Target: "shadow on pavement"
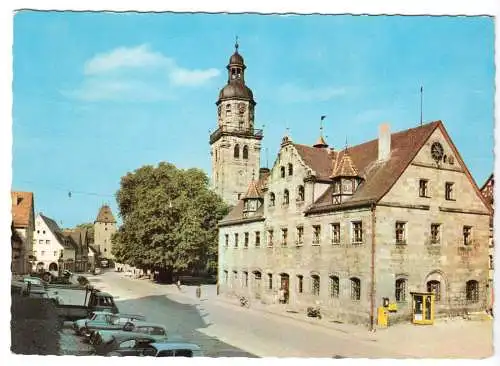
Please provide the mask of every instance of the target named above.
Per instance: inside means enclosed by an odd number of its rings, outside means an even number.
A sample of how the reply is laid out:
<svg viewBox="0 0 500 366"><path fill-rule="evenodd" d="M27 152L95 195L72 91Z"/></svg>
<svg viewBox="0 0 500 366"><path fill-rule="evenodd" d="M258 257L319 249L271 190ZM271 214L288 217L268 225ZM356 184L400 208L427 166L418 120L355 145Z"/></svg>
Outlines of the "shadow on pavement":
<svg viewBox="0 0 500 366"><path fill-rule="evenodd" d="M132 299L117 299L116 303L120 311L124 313L133 313L145 315L148 322L158 323L166 326L168 334L172 336L176 340L180 337L187 342L195 343L201 347L206 357L242 357L257 358L257 356L223 342L213 337L208 336L197 330L210 326L198 310L195 305L178 303L163 296L159 295Z"/></svg>

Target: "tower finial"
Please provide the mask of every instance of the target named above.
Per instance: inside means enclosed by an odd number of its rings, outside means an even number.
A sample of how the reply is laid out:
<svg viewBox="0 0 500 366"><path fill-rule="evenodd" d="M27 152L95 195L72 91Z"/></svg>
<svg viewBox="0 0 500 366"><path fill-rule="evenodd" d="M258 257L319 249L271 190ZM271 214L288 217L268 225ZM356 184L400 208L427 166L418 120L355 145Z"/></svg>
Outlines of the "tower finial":
<svg viewBox="0 0 500 366"><path fill-rule="evenodd" d="M238 52L239 45L238 42L238 36L236 36L235 45L235 52Z"/></svg>
<svg viewBox="0 0 500 366"><path fill-rule="evenodd" d="M322 115L320 121L320 135L322 138L323 134L323 121L326 117L326 115Z"/></svg>

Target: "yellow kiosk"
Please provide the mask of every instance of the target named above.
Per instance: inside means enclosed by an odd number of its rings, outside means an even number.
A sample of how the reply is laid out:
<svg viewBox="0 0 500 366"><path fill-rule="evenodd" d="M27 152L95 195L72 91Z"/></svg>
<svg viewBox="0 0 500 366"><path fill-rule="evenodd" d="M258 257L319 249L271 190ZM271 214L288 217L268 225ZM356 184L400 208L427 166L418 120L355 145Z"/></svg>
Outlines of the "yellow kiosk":
<svg viewBox="0 0 500 366"><path fill-rule="evenodd" d="M434 293L422 292L412 292L412 323L415 324L422 324L426 325L434 323Z"/></svg>

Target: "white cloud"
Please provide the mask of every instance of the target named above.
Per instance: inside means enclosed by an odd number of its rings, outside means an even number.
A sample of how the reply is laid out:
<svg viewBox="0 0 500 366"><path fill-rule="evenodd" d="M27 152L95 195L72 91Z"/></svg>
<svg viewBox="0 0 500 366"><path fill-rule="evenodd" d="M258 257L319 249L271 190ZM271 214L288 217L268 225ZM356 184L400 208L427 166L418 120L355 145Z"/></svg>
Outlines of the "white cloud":
<svg viewBox="0 0 500 366"><path fill-rule="evenodd" d="M133 48L120 47L106 53L98 54L84 64L84 73L87 75L91 75L100 74L116 70L127 68L140 68L162 66L168 67L174 64L173 60L164 56L160 53L151 51L149 46L144 44Z"/></svg>
<svg viewBox="0 0 500 366"><path fill-rule="evenodd" d="M281 86L278 91L278 96L283 100L287 102L301 102L324 101L330 100L335 98L346 94L346 89L342 87L335 87L331 86L327 87L310 88L306 88L293 84L288 83Z"/></svg>
<svg viewBox="0 0 500 366"><path fill-rule="evenodd" d="M213 68L203 69L188 69L177 65L175 60L159 52L152 50L147 44L134 47L120 47L105 53L98 54L86 62L84 66L84 79L79 87L73 90L61 92L66 96L87 101L153 101L170 100L181 91L181 87L199 87L215 78L220 74L219 70Z"/></svg>

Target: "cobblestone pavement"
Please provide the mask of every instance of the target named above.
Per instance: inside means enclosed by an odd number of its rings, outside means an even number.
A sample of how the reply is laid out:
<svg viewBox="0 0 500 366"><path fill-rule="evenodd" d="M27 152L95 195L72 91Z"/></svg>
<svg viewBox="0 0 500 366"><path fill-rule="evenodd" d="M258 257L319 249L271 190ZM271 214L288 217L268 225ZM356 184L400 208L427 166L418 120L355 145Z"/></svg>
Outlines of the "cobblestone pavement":
<svg viewBox="0 0 500 366"><path fill-rule="evenodd" d="M216 342L221 342L228 351L230 346L261 357L367 357L371 358L472 357L487 357L492 354L491 339L491 322L462 322L438 323L434 326L414 326L410 324L402 324L370 334L365 327L346 324L335 324L327 321L307 318L302 314L284 314L283 308L275 307L260 308L252 303L249 309L235 306L235 302L222 301L215 295L215 286L202 286L202 299L197 299L195 295L195 287L182 286L180 292L175 285L160 285L147 280L125 278L118 273L108 272L100 277L98 286L114 295L118 295L117 304L122 311L143 313L151 320L161 322L174 332L200 344L210 356L218 356ZM467 342L466 346L456 346ZM476 342L468 338L477 338ZM277 315L277 310L283 313Z"/></svg>

